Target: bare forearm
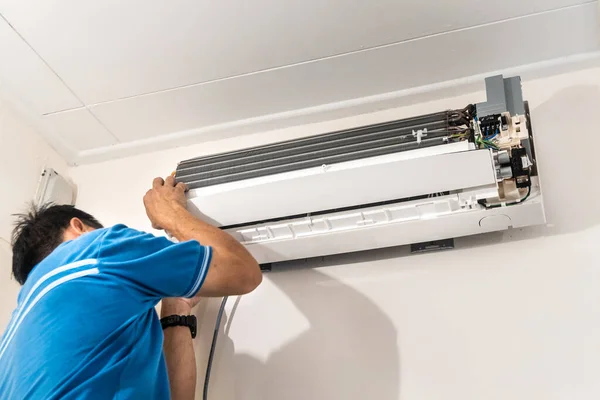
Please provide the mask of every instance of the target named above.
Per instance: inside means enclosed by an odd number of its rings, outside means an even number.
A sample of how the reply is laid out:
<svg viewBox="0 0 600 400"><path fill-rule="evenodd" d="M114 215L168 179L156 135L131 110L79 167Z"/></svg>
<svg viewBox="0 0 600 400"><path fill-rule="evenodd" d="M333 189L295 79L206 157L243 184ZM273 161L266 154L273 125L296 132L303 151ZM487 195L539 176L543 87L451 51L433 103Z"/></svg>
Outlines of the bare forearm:
<svg viewBox="0 0 600 400"><path fill-rule="evenodd" d="M213 296L240 295L250 292L259 285L262 279L260 268L255 260L242 244L225 232L196 218L185 209L181 208L172 214L171 218L165 225L165 229L180 241L196 240L204 245L211 246L213 250L213 255L209 272L199 294L201 296Z"/></svg>
<svg viewBox="0 0 600 400"><path fill-rule="evenodd" d="M169 327L164 330L164 340L163 349L167 365L172 400L192 400L195 398L196 380L196 365L194 349L191 335L189 327ZM165 317L171 315L187 315L191 314L191 307L174 299L164 299L162 303L161 313L161 317Z"/></svg>
<svg viewBox="0 0 600 400"><path fill-rule="evenodd" d="M195 217L187 210L182 208L173 213L172 219L167 230L180 241L195 240L199 240L204 245L210 246L224 250L252 260L254 259L241 244L230 235L220 229L213 226Z"/></svg>

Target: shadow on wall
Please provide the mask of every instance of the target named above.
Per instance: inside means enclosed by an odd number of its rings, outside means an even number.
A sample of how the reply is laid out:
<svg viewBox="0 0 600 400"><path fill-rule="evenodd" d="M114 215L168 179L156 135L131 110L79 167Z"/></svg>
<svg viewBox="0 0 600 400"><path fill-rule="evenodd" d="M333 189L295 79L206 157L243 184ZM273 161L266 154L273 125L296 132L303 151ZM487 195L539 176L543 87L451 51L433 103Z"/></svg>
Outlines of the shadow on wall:
<svg viewBox="0 0 600 400"><path fill-rule="evenodd" d="M211 378L211 398L230 400L320 400L362 400L366 399L395 400L399 398L399 363L397 334L391 321L372 301L352 288L313 269L302 268L290 271L269 273L269 280L286 293L300 312L309 320L310 329L272 353L265 362L245 354L235 354L233 342L224 334L215 361L214 382ZM224 375L234 376L227 383L220 377ZM234 367L233 371L225 371L225 366ZM273 321L274 325L283 322Z"/></svg>

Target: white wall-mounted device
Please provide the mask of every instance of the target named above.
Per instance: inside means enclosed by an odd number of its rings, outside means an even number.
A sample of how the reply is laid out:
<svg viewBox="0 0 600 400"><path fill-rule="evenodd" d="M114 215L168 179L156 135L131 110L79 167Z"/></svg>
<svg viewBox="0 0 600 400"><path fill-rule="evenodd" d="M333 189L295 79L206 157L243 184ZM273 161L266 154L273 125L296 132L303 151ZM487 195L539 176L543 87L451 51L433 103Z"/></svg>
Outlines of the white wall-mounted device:
<svg viewBox="0 0 600 400"><path fill-rule="evenodd" d="M44 168L41 175L37 191L36 190L35 205L41 205L51 203L59 205L73 205L74 203L75 192L73 187L66 179L51 168Z"/></svg>
<svg viewBox="0 0 600 400"><path fill-rule="evenodd" d="M261 264L311 257L438 240L546 223L528 108L522 97L520 79L496 76L486 79L488 101L462 109L446 111L233 152L183 161L178 165L176 179L189 185L189 206L198 216L228 232L244 244Z"/></svg>

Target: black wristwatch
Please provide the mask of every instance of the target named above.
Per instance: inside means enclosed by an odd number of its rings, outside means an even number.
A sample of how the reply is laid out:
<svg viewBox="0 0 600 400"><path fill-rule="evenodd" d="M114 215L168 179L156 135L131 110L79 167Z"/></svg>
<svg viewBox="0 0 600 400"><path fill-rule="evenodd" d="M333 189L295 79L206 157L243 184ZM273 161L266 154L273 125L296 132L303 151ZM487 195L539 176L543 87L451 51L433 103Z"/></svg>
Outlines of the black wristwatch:
<svg viewBox="0 0 600 400"><path fill-rule="evenodd" d="M165 317L160 320L163 330L169 327L180 326L186 326L190 328L192 339L196 338L197 330L197 319L195 315L171 315L166 317Z"/></svg>

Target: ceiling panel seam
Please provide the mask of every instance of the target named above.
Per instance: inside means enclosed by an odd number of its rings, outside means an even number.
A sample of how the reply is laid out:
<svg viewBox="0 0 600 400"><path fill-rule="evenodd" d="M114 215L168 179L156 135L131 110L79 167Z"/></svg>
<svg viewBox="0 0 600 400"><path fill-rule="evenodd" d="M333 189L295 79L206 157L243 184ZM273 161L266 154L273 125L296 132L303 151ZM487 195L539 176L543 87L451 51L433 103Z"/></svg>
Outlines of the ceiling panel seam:
<svg viewBox="0 0 600 400"><path fill-rule="evenodd" d="M98 123L104 128L106 132L110 134L117 144L122 142L121 141L106 125L90 108L91 107L86 106L85 108Z"/></svg>
<svg viewBox="0 0 600 400"><path fill-rule="evenodd" d="M445 35L477 29L512 21L558 12L581 7L586 7L592 4L598 3L600 0L590 0L578 4L565 6L504 19L446 31L412 38L406 39L399 41L371 47L308 60L259 70L220 78L167 88L130 96L126 96L115 99L98 102L90 104L84 106L90 109L96 106L147 96L200 86L251 76L304 65L360 53L382 49L403 44L437 37ZM51 115L71 110L64 110L49 113L44 115Z"/></svg>
<svg viewBox="0 0 600 400"><path fill-rule="evenodd" d="M43 117L46 117L66 113L80 111L86 111L91 114L92 118L102 126L105 130L117 143L121 143L121 141L105 124L89 107L85 106L69 109L53 112L42 114Z"/></svg>
<svg viewBox="0 0 600 400"><path fill-rule="evenodd" d="M31 45L12 24L8 20L1 12L0 14L0 18L6 22L6 23L15 33L44 64L46 66L77 100L83 107L85 104L81 99L64 80L36 50Z"/></svg>
<svg viewBox="0 0 600 400"><path fill-rule="evenodd" d="M64 80L36 50L31 45L20 33L7 19L1 12L0 17L15 33L43 63L48 69L76 99L82 106L82 107L75 108L62 111L70 111L85 108L87 112L91 114L91 115L105 130L118 144L120 141L116 136L85 104L85 103ZM44 116L59 113L59 112L50 113L42 114Z"/></svg>

